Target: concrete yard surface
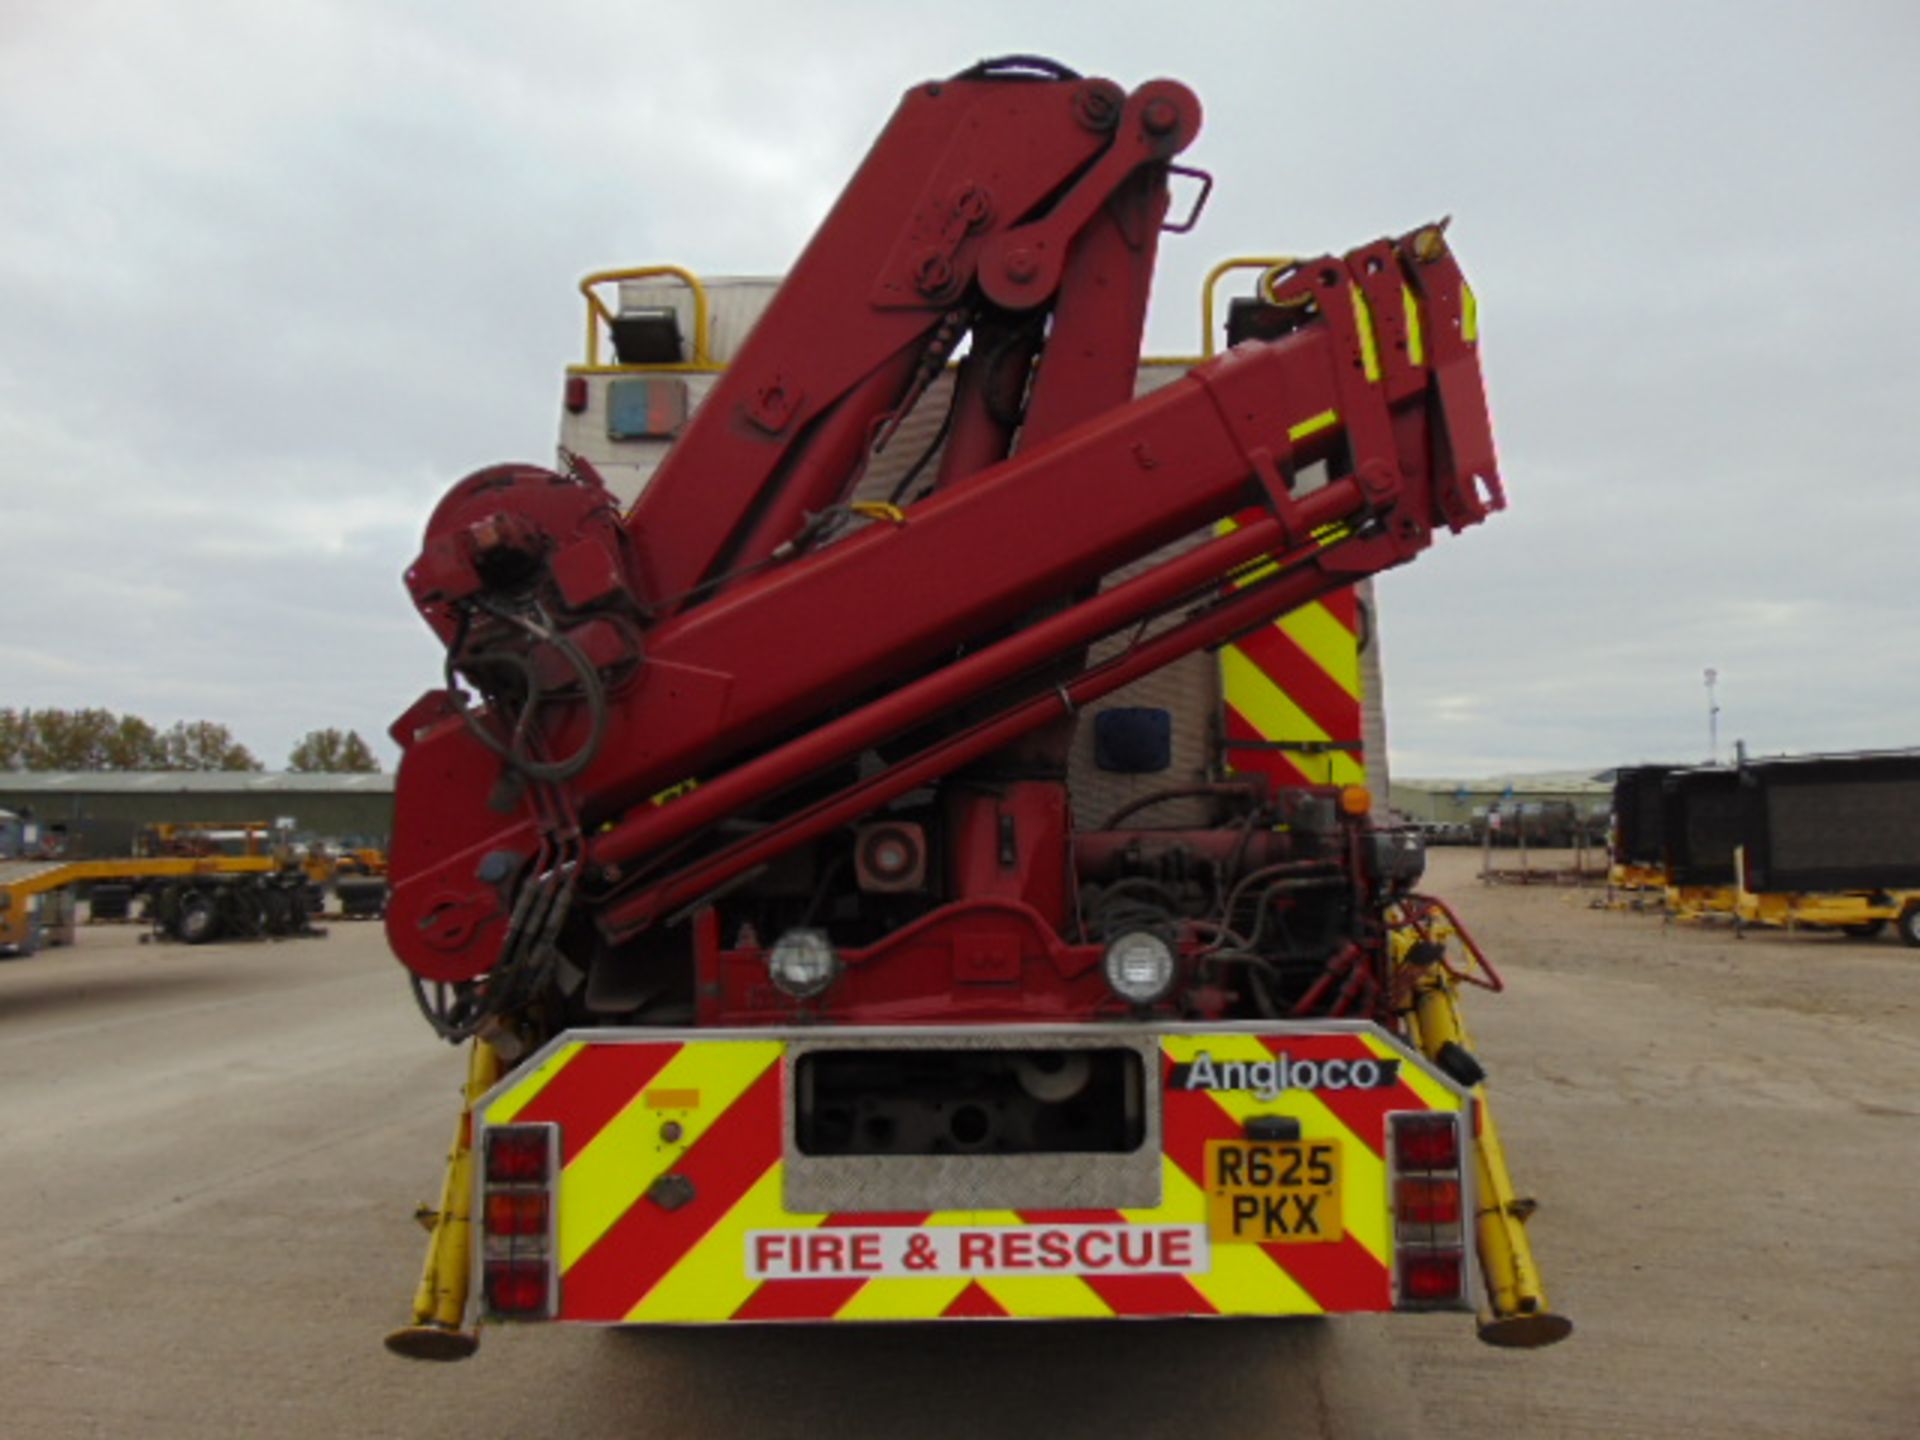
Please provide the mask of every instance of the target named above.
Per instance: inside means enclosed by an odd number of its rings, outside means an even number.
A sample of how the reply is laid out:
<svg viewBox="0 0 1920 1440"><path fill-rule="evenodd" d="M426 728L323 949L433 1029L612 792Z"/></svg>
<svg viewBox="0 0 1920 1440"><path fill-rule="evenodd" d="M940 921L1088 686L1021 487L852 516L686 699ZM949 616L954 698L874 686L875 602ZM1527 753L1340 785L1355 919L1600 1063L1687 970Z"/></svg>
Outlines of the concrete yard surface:
<svg viewBox="0 0 1920 1440"><path fill-rule="evenodd" d="M377 926L334 923L327 939L198 948L139 944L131 927L82 928L77 947L0 963L0 1098L6 1118L0 1205L0 1432L8 1436L806 1436L1499 1436L1886 1437L1920 1434L1920 953L1886 939L1729 932L1590 908L1596 890L1480 886L1475 852L1437 851L1429 887L1453 900L1509 980L1504 996L1471 995L1469 1016L1520 1190L1542 1202L1532 1230L1551 1298L1579 1327L1562 1347L1533 1354L1484 1348L1463 1315L1273 1322L1055 1324L607 1332L491 1331L474 1361L433 1367L389 1356L380 1337L405 1318L423 1245L411 1207L435 1194L463 1067L418 1018Z"/></svg>

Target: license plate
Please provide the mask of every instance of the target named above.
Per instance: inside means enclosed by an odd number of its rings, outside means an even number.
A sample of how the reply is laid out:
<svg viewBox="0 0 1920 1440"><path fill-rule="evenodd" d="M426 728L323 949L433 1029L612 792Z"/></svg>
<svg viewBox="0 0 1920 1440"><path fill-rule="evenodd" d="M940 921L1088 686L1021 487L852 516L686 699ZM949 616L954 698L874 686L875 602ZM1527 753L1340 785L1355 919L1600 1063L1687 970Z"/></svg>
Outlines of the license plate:
<svg viewBox="0 0 1920 1440"><path fill-rule="evenodd" d="M1341 1151L1338 1140L1289 1141L1217 1140L1206 1142L1204 1157L1210 1238L1216 1243L1289 1243L1336 1242L1344 1236L1344 1224L1340 1198Z"/></svg>

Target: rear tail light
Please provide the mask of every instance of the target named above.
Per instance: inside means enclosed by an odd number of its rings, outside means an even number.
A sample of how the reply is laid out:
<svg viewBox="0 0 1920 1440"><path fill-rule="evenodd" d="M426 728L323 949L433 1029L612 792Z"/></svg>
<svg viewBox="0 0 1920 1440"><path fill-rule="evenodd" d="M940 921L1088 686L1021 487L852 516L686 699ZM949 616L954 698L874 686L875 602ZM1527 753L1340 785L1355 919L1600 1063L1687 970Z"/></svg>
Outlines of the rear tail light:
<svg viewBox="0 0 1920 1440"><path fill-rule="evenodd" d="M1396 1307L1403 1310L1459 1309L1467 1306L1466 1224L1471 1204L1462 1170L1464 1146L1461 1116L1449 1111L1397 1112L1388 1116L1393 1166L1392 1194L1394 1211Z"/></svg>
<svg viewBox="0 0 1920 1440"><path fill-rule="evenodd" d="M481 1286L484 1314L495 1319L545 1319L556 1312L556 1288L553 1187L558 1171L558 1129L550 1124L514 1124L485 1129L482 1138L484 1161L477 1214L482 1254Z"/></svg>
<svg viewBox="0 0 1920 1440"><path fill-rule="evenodd" d="M1408 1228L1446 1226L1458 1227L1461 1220L1461 1188L1458 1179L1401 1178L1396 1185L1396 1216L1401 1225Z"/></svg>
<svg viewBox="0 0 1920 1440"><path fill-rule="evenodd" d="M564 389L564 404L568 413L576 415L583 413L587 409L589 396L587 379L583 376L576 375L567 377Z"/></svg>
<svg viewBox="0 0 1920 1440"><path fill-rule="evenodd" d="M489 1129L486 1139L486 1179L488 1184L545 1183L549 1174L552 1127L543 1125L513 1125Z"/></svg>
<svg viewBox="0 0 1920 1440"><path fill-rule="evenodd" d="M524 1260L487 1260L484 1269L484 1298L487 1311L492 1315L517 1318L538 1318L548 1312L549 1268L544 1262Z"/></svg>
<svg viewBox="0 0 1920 1440"><path fill-rule="evenodd" d="M547 1194L543 1191L496 1191L487 1193L483 1217L484 1235L514 1238L544 1236L548 1230L549 1207Z"/></svg>
<svg viewBox="0 0 1920 1440"><path fill-rule="evenodd" d="M1402 1253L1399 1259L1398 1273L1402 1308L1410 1308L1408 1301L1419 1307L1443 1307L1460 1303L1463 1298L1465 1271L1463 1252L1457 1249Z"/></svg>
<svg viewBox="0 0 1920 1440"><path fill-rule="evenodd" d="M1394 1161L1397 1169L1402 1172L1458 1169L1460 1156L1459 1126L1455 1116L1445 1112L1428 1112L1393 1116Z"/></svg>

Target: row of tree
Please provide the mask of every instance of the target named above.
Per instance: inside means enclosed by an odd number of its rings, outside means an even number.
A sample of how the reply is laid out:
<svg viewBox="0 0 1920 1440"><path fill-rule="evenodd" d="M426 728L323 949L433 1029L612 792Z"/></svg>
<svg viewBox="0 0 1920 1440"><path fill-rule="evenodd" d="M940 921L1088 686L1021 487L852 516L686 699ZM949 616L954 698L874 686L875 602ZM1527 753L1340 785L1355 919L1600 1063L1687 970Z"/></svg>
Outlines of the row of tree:
<svg viewBox="0 0 1920 1440"><path fill-rule="evenodd" d="M265 767L227 726L209 721L178 722L163 731L143 718L95 708L77 710L0 708L0 770L53 771L259 771ZM294 746L286 766L292 771L370 773L381 770L380 762L358 732L330 727L310 732Z"/></svg>

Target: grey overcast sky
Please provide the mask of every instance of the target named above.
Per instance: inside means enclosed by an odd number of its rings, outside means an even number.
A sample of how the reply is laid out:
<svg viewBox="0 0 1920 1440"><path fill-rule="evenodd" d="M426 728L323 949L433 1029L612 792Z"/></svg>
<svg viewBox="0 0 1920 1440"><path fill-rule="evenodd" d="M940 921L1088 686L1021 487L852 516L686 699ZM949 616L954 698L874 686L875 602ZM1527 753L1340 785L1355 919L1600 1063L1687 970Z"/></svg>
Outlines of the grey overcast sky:
<svg viewBox="0 0 1920 1440"><path fill-rule="evenodd" d="M1920 167L1920 8L1899 4L1206 4L594 3L0 0L0 534L8 623L0 628L0 705L114 707L157 720L222 719L272 765L307 727L339 723L374 735L437 676L437 651L398 588L426 514L445 486L482 462L551 457L563 369L579 348L578 275L612 265L676 259L713 273L778 272L800 247L907 86L995 53L1038 52L1130 85L1165 74L1195 86L1208 116L1191 158L1219 181L1199 232L1166 244L1150 338L1164 352L1194 348L1198 277L1227 253L1339 249L1444 214L1482 303L1486 358L1511 511L1382 582L1390 733L1398 772L1455 776L1704 755L1707 665L1719 669L1722 733L1768 752L1920 743L1920 612L1911 581L1920 547Z"/></svg>

